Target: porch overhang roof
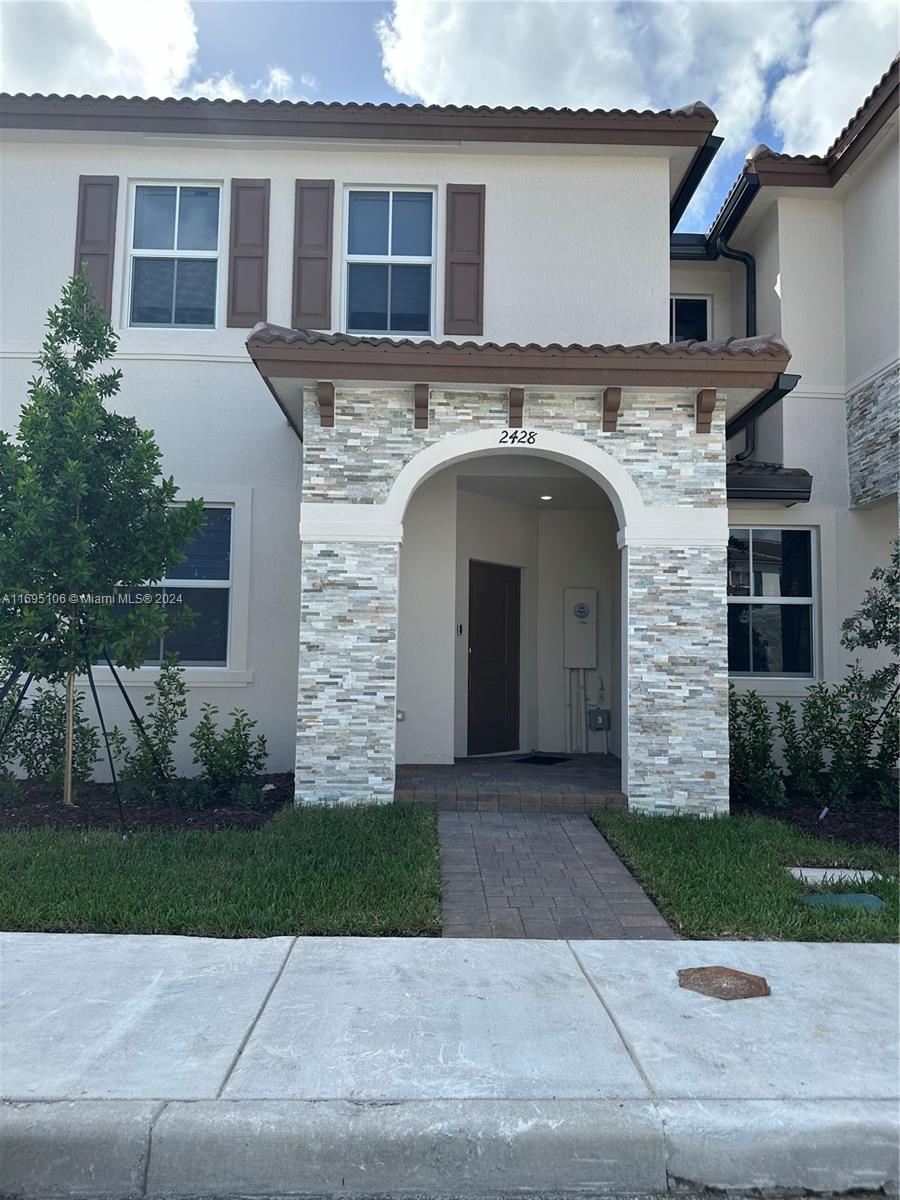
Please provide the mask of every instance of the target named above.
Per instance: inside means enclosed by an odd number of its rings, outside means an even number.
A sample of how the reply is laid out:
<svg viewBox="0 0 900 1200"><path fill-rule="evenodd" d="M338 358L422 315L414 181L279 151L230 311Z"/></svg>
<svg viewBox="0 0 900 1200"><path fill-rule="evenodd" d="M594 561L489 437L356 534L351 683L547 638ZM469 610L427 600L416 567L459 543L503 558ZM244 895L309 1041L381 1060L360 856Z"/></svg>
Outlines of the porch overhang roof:
<svg viewBox="0 0 900 1200"><path fill-rule="evenodd" d="M728 390L729 418L734 410L743 409L761 392L773 387L789 361L790 352L779 336L704 342L650 343L634 346L509 344L399 340L295 330L259 322L252 330L246 344L251 359L293 426L300 432L299 387L326 382L341 385L357 383L446 386L517 387L549 387L562 390L618 387L661 390L719 388Z"/></svg>

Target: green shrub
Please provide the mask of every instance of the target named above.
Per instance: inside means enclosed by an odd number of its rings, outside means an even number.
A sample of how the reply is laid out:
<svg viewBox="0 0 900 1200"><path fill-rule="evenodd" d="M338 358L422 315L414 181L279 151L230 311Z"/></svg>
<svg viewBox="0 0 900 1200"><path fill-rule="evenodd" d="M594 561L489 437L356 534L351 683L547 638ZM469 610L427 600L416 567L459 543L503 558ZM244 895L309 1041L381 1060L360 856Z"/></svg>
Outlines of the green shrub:
<svg viewBox="0 0 900 1200"><path fill-rule="evenodd" d="M867 677L867 685L875 697L886 698L896 694L900 675L900 540L894 540L891 545L891 564L888 568L876 567L871 573L872 585L866 590L861 604L854 614L843 621L841 642L844 647L851 650L863 648L879 652L887 652L888 663Z"/></svg>
<svg viewBox="0 0 900 1200"><path fill-rule="evenodd" d="M733 787L752 801L773 806L782 805L785 797L783 780L776 766L773 752L775 736L774 725L764 700L754 691L739 693L730 685L729 701L730 773Z"/></svg>
<svg viewBox="0 0 900 1200"><path fill-rule="evenodd" d="M238 795L243 798L237 802L246 803L247 785L252 787L257 776L264 771L267 758L267 745L264 735L252 736L256 723L244 710L235 708L229 714L232 723L220 733L216 725L217 707L207 703L202 709L202 716L190 738L194 753L194 763L201 767L200 779L208 786L216 803L233 802Z"/></svg>
<svg viewBox="0 0 900 1200"><path fill-rule="evenodd" d="M799 716L793 704L787 700L777 705L778 731L783 741L783 751L791 792L799 798L809 800L822 796L828 765L828 753L840 728L842 712L840 700L836 692L822 682L809 687L800 706Z"/></svg>
<svg viewBox="0 0 900 1200"><path fill-rule="evenodd" d="M12 748L28 778L43 779L55 786L62 786L65 766L65 743L66 711L65 696L50 685L39 687L29 707L22 709L16 725ZM77 785L90 779L98 756L100 741L96 728L83 715L83 696L75 691L74 708L73 782Z"/></svg>
<svg viewBox="0 0 900 1200"><path fill-rule="evenodd" d="M174 748L178 735L180 723L187 717L187 703L186 688L177 655L169 655L163 663L151 691L144 696L146 712L143 721L143 735L135 719L129 723L135 740L133 749L129 747L125 734L116 726L110 733L114 756L121 764L120 778L126 795L138 792L159 798L164 794L175 777Z"/></svg>
<svg viewBox="0 0 900 1200"><path fill-rule="evenodd" d="M0 810L6 807L11 807L17 804L22 798L22 787L20 782L6 766L0 765Z"/></svg>
<svg viewBox="0 0 900 1200"><path fill-rule="evenodd" d="M810 685L798 711L789 701L778 704L778 729L782 738L789 793L801 800L820 800L834 808L876 796L886 803L896 802L896 782L893 775L898 753L898 706L896 696L884 704L874 694L870 678L854 665L841 683L830 687L822 683Z"/></svg>
<svg viewBox="0 0 900 1200"><path fill-rule="evenodd" d="M846 677L835 686L819 683L809 686L798 710L791 702L778 704L778 726L782 741L790 794L802 800L820 800L835 807L876 797L889 804L897 804L896 769L900 747L900 704L898 698L900 635L900 555L896 541L891 549L891 567L873 569L870 585L857 612L843 622L841 641L845 648L886 652L889 663L866 675L858 661L849 665Z"/></svg>
<svg viewBox="0 0 900 1200"><path fill-rule="evenodd" d="M188 810L199 811L213 806L216 802L216 796L206 780L199 777L177 779L170 785L168 794L173 803Z"/></svg>

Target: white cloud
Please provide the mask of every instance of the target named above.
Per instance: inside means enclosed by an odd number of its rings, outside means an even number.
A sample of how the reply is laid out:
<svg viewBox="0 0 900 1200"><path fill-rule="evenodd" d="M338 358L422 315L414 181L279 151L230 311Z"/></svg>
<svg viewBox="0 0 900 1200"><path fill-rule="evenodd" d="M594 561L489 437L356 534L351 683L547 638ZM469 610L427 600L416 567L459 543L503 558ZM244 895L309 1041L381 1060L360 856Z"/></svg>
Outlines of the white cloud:
<svg viewBox="0 0 900 1200"><path fill-rule="evenodd" d="M810 154L822 153L835 138L872 89L898 47L898 7L892 0L865 0L865 2L837 5L824 11L813 25L805 66L781 80L774 90L770 105L773 124L783 138L783 148L787 153Z"/></svg>
<svg viewBox="0 0 900 1200"><path fill-rule="evenodd" d="M747 136L762 115L766 99L766 72L776 65L794 64L804 32L815 13L815 5L792 2L752 3L735 0L669 0L663 3L591 3L541 2L464 3L453 0L424 4L416 0L395 0L393 11L378 27L386 77L396 89L429 103L519 104L559 107L677 107L700 98L715 107L727 132L739 139Z"/></svg>
<svg viewBox="0 0 900 1200"><path fill-rule="evenodd" d="M496 2L395 0L393 10L377 27L386 79L399 91L425 103L597 107L677 107L701 98L716 111L725 145L685 218L696 223L704 215L714 190L725 187L769 120L784 137L786 150L823 150L885 69L897 48L896 7L890 0L667 0L651 3L503 0Z"/></svg>
<svg viewBox="0 0 900 1200"><path fill-rule="evenodd" d="M271 66L264 77L252 82L241 82L231 70L202 79L197 78L198 40L193 10L189 0L12 0L2 4L3 36L0 40L0 89L15 92L169 96L204 96L240 99L250 98L301 99L301 90L314 91L316 81L305 75L298 80L280 66Z"/></svg>

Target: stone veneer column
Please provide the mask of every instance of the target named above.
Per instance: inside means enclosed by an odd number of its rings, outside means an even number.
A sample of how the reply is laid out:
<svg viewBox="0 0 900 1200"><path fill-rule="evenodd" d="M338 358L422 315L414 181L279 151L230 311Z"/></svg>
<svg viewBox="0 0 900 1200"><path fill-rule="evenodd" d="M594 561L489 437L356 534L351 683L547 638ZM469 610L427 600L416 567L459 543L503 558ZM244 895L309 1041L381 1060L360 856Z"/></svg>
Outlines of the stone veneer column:
<svg viewBox="0 0 900 1200"><path fill-rule="evenodd" d="M295 782L295 797L298 803L346 803L389 802L394 798L398 605L398 544L342 541L304 543L302 547L302 581Z"/></svg>
<svg viewBox="0 0 900 1200"><path fill-rule="evenodd" d="M729 812L729 762L726 572L726 546L686 546L628 545L622 560L627 576L627 635L628 793L630 809L650 813L681 811L703 816Z"/></svg>

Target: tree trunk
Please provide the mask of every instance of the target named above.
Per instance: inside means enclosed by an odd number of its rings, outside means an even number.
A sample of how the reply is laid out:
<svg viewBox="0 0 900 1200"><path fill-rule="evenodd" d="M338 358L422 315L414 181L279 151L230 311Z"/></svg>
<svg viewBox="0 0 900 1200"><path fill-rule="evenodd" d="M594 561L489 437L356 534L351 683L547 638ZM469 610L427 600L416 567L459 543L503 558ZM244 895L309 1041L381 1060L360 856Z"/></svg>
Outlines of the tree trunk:
<svg viewBox="0 0 900 1200"><path fill-rule="evenodd" d="M73 806L73 754L74 732L74 674L68 673L66 680L66 727L64 788L63 803L68 806Z"/></svg>

